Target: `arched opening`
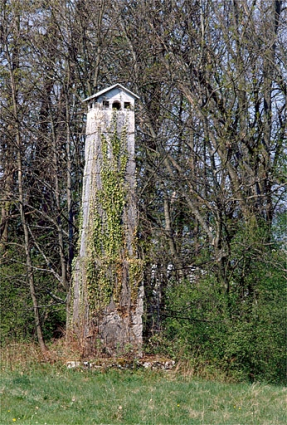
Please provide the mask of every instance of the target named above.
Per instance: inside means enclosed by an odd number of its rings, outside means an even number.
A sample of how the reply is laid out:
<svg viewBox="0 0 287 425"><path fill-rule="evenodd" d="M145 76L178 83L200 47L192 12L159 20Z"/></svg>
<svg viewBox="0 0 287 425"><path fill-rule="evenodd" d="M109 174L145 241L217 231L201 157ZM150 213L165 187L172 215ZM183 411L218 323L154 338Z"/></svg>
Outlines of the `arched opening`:
<svg viewBox="0 0 287 425"><path fill-rule="evenodd" d="M118 101L114 101L112 107L112 108L117 110L121 110L121 103Z"/></svg>

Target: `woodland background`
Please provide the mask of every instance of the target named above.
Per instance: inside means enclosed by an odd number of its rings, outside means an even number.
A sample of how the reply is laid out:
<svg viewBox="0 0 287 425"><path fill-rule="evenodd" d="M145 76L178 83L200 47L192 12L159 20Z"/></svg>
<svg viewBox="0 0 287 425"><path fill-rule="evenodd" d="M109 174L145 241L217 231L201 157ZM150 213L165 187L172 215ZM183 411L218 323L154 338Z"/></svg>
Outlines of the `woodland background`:
<svg viewBox="0 0 287 425"><path fill-rule="evenodd" d="M144 336L146 353L162 353L178 359L196 359L198 367L203 364L218 368L239 379L283 381L286 364L286 234L286 94L287 5L285 1L269 0L169 0L104 0L30 0L14 1L2 0L0 6L0 81L1 85L0 168L0 217L1 343L37 339L41 344L63 336L65 328L67 295L70 287L73 263L76 252L84 160L86 105L81 101L97 91L119 82L140 96L136 109L137 135L137 188L139 219L139 254L145 265L144 279L145 293Z"/></svg>

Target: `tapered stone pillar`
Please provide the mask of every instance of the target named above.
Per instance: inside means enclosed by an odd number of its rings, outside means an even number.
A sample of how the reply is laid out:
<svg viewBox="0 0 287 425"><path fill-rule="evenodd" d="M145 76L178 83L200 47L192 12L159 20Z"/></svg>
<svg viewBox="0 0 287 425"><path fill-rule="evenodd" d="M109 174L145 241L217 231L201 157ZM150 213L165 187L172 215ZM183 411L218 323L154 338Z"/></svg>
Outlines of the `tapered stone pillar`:
<svg viewBox="0 0 287 425"><path fill-rule="evenodd" d="M139 97L118 83L86 99L88 106L85 153L85 164L83 184L81 226L77 258L74 263L73 285L70 300L69 327L78 337L86 352L92 352L95 347L102 347L111 354L119 352L127 346L140 352L142 338L143 288L142 283L142 263L137 254L137 213L135 193L136 182L135 173L135 130L134 101Z"/></svg>

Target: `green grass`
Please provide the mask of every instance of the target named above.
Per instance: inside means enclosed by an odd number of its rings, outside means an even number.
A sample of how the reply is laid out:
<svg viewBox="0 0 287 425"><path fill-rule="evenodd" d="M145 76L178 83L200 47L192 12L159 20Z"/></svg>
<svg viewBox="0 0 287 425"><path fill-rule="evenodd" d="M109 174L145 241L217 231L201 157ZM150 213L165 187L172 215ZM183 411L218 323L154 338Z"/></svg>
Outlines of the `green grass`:
<svg viewBox="0 0 287 425"><path fill-rule="evenodd" d="M1 374L1 424L49 424L53 425L60 424L188 424L286 424L286 387L257 384L246 384L222 383L195 379L172 372L130 371L110 370L106 372L73 370L68 370L62 366L46 364L12 371L4 367Z"/></svg>

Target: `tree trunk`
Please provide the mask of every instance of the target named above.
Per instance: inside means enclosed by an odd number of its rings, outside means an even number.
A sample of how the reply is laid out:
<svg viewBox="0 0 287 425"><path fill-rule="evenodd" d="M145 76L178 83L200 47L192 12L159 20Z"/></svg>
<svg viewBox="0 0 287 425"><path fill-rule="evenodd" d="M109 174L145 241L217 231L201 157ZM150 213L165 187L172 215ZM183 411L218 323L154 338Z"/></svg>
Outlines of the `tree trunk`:
<svg viewBox="0 0 287 425"><path fill-rule="evenodd" d="M9 69L11 89L11 93L14 123L15 138L17 154L18 184L19 206L22 228L23 226L24 238L24 246L26 258L26 262L27 274L32 302L33 304L34 316L36 332L41 351L44 357L46 358L47 352L47 348L44 342L40 319L39 309L38 306L35 289L32 261L30 253L30 246L29 233L25 213L25 203L23 182L23 178L21 148L21 137L18 118L17 84L15 77L15 74L19 69L18 51L17 46L14 46L13 57L13 62L9 64ZM14 24L18 27L21 22L17 22Z"/></svg>

